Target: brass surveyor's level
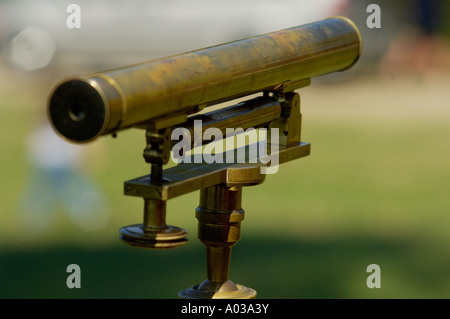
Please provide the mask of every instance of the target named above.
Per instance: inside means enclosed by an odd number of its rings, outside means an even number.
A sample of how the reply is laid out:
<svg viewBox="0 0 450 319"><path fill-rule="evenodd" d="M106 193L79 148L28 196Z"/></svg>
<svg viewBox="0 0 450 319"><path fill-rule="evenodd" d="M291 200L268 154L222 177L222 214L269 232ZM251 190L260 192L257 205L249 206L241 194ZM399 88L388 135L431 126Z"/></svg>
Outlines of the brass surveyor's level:
<svg viewBox="0 0 450 319"><path fill-rule="evenodd" d="M144 215L142 223L120 228L120 240L133 246L148 248L170 248L184 245L187 241L187 230L166 224L166 200L200 189L200 203L196 211L198 222L198 236L207 249L207 279L179 293L180 298L254 298L257 291L232 282L229 278L231 248L240 238L240 226L245 214L241 204L243 187L261 184L265 178L264 168L268 165L267 155L281 164L310 154L310 145L301 141L300 95L294 91L310 84L310 78L350 68L357 62L361 52L361 39L357 27L347 18L333 17L326 20L156 60L81 77L65 80L56 86L49 100L48 112L51 123L59 134L70 141L80 143L91 141L104 134L113 134L122 129L133 127L146 129L146 146L143 157L151 166L151 174L125 182L124 191L126 195L142 197L144 201ZM184 128L191 133L195 131L195 122L202 120L201 134L211 127L225 134L229 128L256 129L267 129L267 145L276 145L276 149L265 154L252 152L253 144L225 151L227 156L236 160L221 162L185 162L164 170L163 165L168 163L174 144L172 133L178 128ZM261 95L239 103L206 113L196 114L206 107L251 95L257 93ZM189 134L191 139L188 144L196 148L195 134ZM244 152L245 162L239 161L236 156L240 151ZM273 136L273 129L280 133Z"/></svg>

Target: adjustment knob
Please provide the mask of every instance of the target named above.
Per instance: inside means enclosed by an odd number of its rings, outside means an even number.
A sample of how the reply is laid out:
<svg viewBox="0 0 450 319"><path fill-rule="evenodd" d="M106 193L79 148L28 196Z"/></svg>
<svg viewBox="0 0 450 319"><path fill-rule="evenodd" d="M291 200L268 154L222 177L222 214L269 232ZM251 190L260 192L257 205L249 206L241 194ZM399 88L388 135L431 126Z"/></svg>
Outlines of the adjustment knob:
<svg viewBox="0 0 450 319"><path fill-rule="evenodd" d="M144 220L143 224L136 224L127 226L120 229L120 239L124 242L132 246L147 248L152 248L161 249L178 247L187 243L188 232L185 230L176 226L166 225L165 221L166 217L166 201L149 199L144 199Z"/></svg>
<svg viewBox="0 0 450 319"><path fill-rule="evenodd" d="M167 225L163 228L152 228L146 227L142 224L135 224L124 227L120 229L120 239L129 245L144 248L154 248L158 249L173 248L181 246L187 243L188 232L184 229L173 226Z"/></svg>

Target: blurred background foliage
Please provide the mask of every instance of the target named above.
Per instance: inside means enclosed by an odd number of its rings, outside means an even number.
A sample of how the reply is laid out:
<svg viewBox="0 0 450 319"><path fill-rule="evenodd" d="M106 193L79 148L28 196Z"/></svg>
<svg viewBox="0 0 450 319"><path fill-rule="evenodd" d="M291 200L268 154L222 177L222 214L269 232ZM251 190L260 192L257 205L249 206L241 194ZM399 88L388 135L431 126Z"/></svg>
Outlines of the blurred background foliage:
<svg viewBox="0 0 450 319"><path fill-rule="evenodd" d="M243 207L246 211L241 240L232 250L231 280L256 289L260 298L450 298L450 126L449 1L442 1L442 9L434 13L440 23L430 34L420 29L413 1L353 1L323 0L311 5L305 1L249 1L245 4L231 1L189 1L148 1L78 2L82 10L82 28L70 31L65 25L67 1L42 1L36 8L32 1L4 1L0 3L0 192L0 298L176 298L178 291L200 282L206 277L205 248L196 238L197 222L193 212L198 203L198 192L169 201L167 222L190 230L189 244L174 250L155 251L128 247L118 240L118 228L142 221L142 203L140 199L123 196L123 182L148 173L149 168L141 156L146 142L143 130L131 129L78 148L84 155L76 167L77 176L83 176L87 187L100 197L102 206L86 206L86 201L75 201L76 210L70 202L77 190L63 198L36 176L36 130L45 120L46 100L55 84L66 76L88 73L168 55L312 21L336 14L349 15L358 25L365 43L361 62L351 70L313 80L311 86L301 90L303 122L302 138L312 145L311 156L284 165L261 185L243 189ZM22 34L22 59L12 58L13 39L28 27L39 28L38 40ZM368 29L366 8L372 2L381 6L382 29ZM81 289L68 289L66 267L73 262L81 267ZM368 264L378 264L381 269L381 289L369 289L366 285ZM32 62L50 47L56 48L47 66L29 69ZM36 45L49 38L51 43L43 48ZM46 145L37 147L45 151Z"/></svg>

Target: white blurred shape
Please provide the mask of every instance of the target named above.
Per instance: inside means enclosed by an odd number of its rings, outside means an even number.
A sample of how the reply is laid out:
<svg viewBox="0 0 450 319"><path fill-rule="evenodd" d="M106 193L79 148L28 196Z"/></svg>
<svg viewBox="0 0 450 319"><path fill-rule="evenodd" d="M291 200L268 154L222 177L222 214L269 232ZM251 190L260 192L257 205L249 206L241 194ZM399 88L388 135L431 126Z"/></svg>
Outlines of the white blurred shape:
<svg viewBox="0 0 450 319"><path fill-rule="evenodd" d="M77 167L82 158L83 147L80 145L69 143L65 141L57 135L50 125L44 125L31 134L28 144L28 154L30 157L30 161L37 167L48 169L60 169L73 167Z"/></svg>
<svg viewBox="0 0 450 319"><path fill-rule="evenodd" d="M40 69L46 67L50 62L56 50L56 46L49 32L40 28L32 27L28 27L15 36L11 41L9 51L9 60L15 65L23 69L28 71Z"/></svg>

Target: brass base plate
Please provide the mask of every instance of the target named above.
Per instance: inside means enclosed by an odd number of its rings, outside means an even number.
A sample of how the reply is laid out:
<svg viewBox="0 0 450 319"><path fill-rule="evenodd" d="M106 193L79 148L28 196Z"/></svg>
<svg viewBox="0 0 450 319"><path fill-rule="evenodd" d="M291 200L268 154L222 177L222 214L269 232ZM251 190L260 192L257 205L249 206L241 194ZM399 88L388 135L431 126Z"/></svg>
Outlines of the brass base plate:
<svg viewBox="0 0 450 319"><path fill-rule="evenodd" d="M254 289L246 287L240 284L236 284L237 290L231 291L218 292L214 291L204 291L198 290L199 285L195 285L187 289L185 289L179 292L178 296L183 299L252 299L256 298L257 293Z"/></svg>

